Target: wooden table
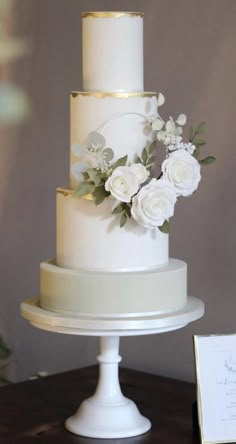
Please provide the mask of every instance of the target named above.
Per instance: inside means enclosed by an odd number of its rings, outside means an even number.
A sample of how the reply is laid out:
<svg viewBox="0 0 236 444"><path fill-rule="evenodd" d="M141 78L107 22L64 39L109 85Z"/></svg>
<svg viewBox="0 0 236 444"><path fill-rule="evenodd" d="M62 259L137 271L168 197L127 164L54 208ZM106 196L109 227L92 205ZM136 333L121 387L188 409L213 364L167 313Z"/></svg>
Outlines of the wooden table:
<svg viewBox="0 0 236 444"><path fill-rule="evenodd" d="M79 403L94 393L98 377L98 366L93 366L50 376L45 378L14 384L0 388L0 444L26 444L30 443L41 444L88 444L92 443L141 444L183 444L198 443L198 439L193 435L192 426L192 405L195 399L195 386L192 384L128 369L120 368L120 383L124 395L134 400L141 412L152 421L152 429L145 434L133 438L115 439L96 439L77 436L65 430L64 421L77 410Z"/></svg>

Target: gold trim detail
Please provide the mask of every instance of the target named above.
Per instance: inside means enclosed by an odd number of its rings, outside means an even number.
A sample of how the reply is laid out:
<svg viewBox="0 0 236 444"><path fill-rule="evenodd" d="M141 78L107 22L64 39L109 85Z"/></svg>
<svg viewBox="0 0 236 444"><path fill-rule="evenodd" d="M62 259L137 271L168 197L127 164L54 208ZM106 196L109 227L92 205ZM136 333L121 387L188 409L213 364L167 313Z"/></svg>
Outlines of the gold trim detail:
<svg viewBox="0 0 236 444"><path fill-rule="evenodd" d="M157 96L157 92L103 92L95 91L91 92L85 91L72 91L70 95L74 98L81 95L82 96L93 96L99 98L111 97L120 98L139 97L150 97Z"/></svg>
<svg viewBox="0 0 236 444"><path fill-rule="evenodd" d="M143 18L144 14L145 13L139 12L131 12L111 11L93 11L91 12L83 12L81 15L82 18L86 18L90 17L97 18L118 18L126 16L131 17L139 17Z"/></svg>
<svg viewBox="0 0 236 444"><path fill-rule="evenodd" d="M56 191L56 193L61 194L65 197L73 196L76 197L75 190L68 189L62 188L57 188ZM93 198L91 194L89 194L87 195L82 197L83 199L88 200L93 200Z"/></svg>

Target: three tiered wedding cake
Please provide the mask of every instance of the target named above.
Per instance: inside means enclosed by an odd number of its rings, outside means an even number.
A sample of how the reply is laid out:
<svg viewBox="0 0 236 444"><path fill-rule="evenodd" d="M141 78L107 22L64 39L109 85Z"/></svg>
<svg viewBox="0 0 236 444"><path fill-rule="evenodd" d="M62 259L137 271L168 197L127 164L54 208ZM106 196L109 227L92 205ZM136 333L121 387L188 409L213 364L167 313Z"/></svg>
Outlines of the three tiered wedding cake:
<svg viewBox="0 0 236 444"><path fill-rule="evenodd" d="M171 118L165 123L157 110L164 102L164 95L143 91L143 13L100 12L83 13L83 92L71 92L71 144L70 189L58 188L57 193L57 255L55 260L46 261L41 264L41 288L40 303L43 308L59 313L86 316L114 317L135 316L148 314L167 313L181 309L187 302L187 264L179 260L168 258L168 220L172 216L177 197L192 194L196 189L200 180L200 163L211 163L210 157L198 162L199 147L195 136L203 130L203 122L192 134L188 143L183 143L181 136L186 117L181 113L176 120ZM165 146L166 158L157 177L153 173L157 140Z"/></svg>

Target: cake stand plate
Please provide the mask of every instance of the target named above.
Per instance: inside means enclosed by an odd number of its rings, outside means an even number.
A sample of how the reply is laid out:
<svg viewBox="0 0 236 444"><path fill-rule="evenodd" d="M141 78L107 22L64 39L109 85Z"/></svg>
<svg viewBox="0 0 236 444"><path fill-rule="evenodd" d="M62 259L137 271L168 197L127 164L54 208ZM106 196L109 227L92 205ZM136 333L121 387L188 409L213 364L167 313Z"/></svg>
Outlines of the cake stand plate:
<svg viewBox="0 0 236 444"><path fill-rule="evenodd" d="M100 336L100 353L97 358L99 365L99 376L96 390L93 396L82 402L77 412L65 422L65 427L71 432L82 436L95 438L112 439L130 437L142 434L148 431L151 427L150 421L141 414L134 402L123 396L119 382L118 365L121 360L119 353L119 336L154 334L178 329L200 318L204 313L204 305L202 301L193 297L189 297L187 303L183 309L171 313L159 315L151 315L139 317L100 318L68 316L54 313L41 308L39 304L39 298L32 298L25 301L21 304L21 315L34 326L47 331L77 335Z"/></svg>
<svg viewBox="0 0 236 444"><path fill-rule="evenodd" d="M25 318L34 326L46 330L54 332L63 333L94 336L111 336L115 335L124 336L135 335L154 334L178 329L199 318L204 314L204 304L200 299L189 296L186 305L180 310L164 314L154 315L150 314L145 316L129 316L112 318L96 317L85 317L65 315L46 310L40 307L38 297L31 298L25 301L21 305L21 315Z"/></svg>

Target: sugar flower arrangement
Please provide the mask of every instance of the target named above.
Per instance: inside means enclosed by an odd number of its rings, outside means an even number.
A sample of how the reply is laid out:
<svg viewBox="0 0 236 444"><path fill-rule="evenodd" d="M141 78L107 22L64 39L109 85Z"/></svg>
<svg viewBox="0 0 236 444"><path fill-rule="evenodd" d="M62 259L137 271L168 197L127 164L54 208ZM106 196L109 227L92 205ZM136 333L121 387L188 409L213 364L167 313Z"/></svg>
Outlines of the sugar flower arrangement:
<svg viewBox="0 0 236 444"><path fill-rule="evenodd" d="M158 228L165 233L169 233L169 218L173 216L176 202L179 196L189 196L197 190L201 177L201 166L213 163L215 159L212 155L200 159L201 149L206 142L200 137L205 130L205 122L201 122L196 128L190 127L189 132L189 138L187 142L182 139L183 127L188 119L181 113L175 121L171 116L166 123L158 113L150 117L145 123L146 129L155 132L155 140L142 150L141 157L137 156L133 164L127 164L128 160L127 155L113 162L114 154L113 150L107 146L104 136L98 132L91 132L87 139L86 148L76 145L71 146L75 156L81 156L85 148L93 158L93 167L81 162L73 165L72 171L76 179L80 182L74 194L78 197L82 197L91 193L94 204L99 205L107 198L113 198L114 202L112 214L120 215L120 226L123 227L130 218L143 227L150 229ZM158 176L154 178L153 171L158 143L165 147L166 157L161 166ZM158 97L158 108L166 102L164 96L160 93Z"/></svg>

